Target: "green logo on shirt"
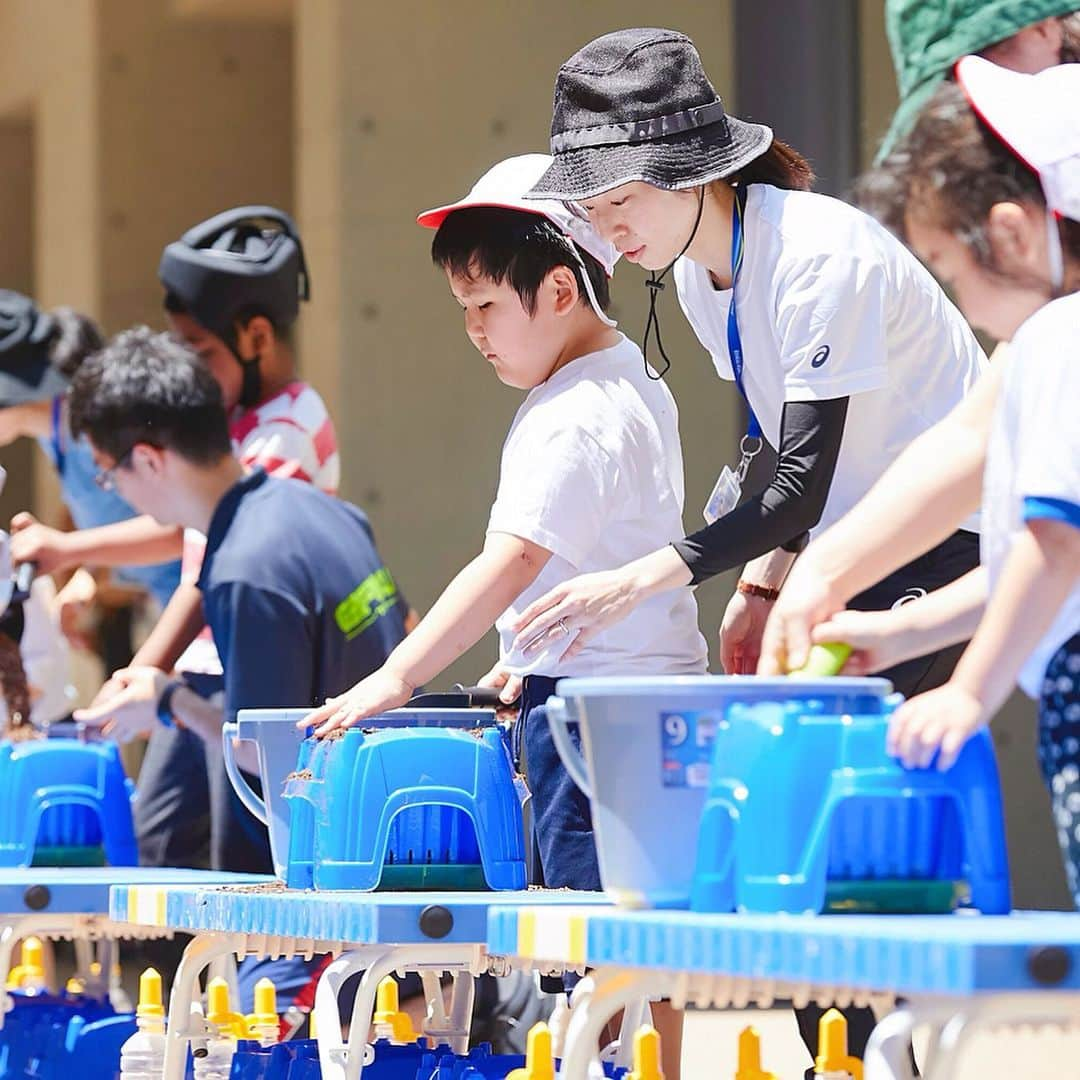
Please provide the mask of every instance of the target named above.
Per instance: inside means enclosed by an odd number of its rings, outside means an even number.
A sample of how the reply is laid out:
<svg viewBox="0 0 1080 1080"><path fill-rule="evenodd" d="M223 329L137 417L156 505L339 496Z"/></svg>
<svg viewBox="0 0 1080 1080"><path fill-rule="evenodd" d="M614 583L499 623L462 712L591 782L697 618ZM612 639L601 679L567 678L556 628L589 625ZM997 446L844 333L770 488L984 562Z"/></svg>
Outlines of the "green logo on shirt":
<svg viewBox="0 0 1080 1080"><path fill-rule="evenodd" d="M399 596L396 585L389 570L383 568L370 575L353 590L335 609L335 622L349 641L367 629L398 602Z"/></svg>

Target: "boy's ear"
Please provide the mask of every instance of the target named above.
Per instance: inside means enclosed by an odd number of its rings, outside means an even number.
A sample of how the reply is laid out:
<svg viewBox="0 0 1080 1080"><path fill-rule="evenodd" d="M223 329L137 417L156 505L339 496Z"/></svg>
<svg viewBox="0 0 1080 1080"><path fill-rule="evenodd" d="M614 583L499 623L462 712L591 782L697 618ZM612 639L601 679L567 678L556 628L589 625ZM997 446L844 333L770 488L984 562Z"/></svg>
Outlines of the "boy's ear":
<svg viewBox="0 0 1080 1080"><path fill-rule="evenodd" d="M572 311L579 304L580 296L576 276L567 266L557 266L548 273L544 284L550 291L552 299L554 313L558 315L565 315Z"/></svg>
<svg viewBox="0 0 1080 1080"><path fill-rule="evenodd" d="M237 344L239 348L240 355L246 357L263 356L272 350L276 341L276 336L271 321L264 316L256 314L244 323L235 322Z"/></svg>
<svg viewBox="0 0 1080 1080"><path fill-rule="evenodd" d="M1029 267L1035 253L1034 233L1027 208L1016 202L1007 201L993 204L988 215L987 232L995 263L1006 273L1016 273L1022 267Z"/></svg>

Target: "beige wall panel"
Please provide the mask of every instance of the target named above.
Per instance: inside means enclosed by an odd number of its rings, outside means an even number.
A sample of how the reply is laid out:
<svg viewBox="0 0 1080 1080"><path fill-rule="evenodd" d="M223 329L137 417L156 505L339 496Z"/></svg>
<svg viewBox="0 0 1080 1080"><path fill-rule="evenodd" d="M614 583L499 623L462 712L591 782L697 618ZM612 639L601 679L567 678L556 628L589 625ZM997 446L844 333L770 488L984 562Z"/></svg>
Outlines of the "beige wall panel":
<svg viewBox="0 0 1080 1080"><path fill-rule="evenodd" d="M161 324L161 291L155 273L163 246L197 221L236 204L265 202L292 210L292 48L290 27L264 22L210 22L173 16L166 0L100 0L101 109L102 247L101 257L102 317L111 332L137 321Z"/></svg>
<svg viewBox="0 0 1080 1080"><path fill-rule="evenodd" d="M371 511L382 550L417 606L427 608L452 575L480 548L495 486L501 444L522 395L499 384L464 336L460 312L428 257L431 235L413 225L417 211L463 194L480 173L502 156L546 149L554 76L560 63L591 37L621 26L654 23L657 10L644 2L368 5L332 0L307 0L298 7L298 204L313 266L316 295L301 332L305 367L332 401L344 451L344 492ZM663 295L664 338L674 365L670 380L680 405L688 474L687 523L696 526L704 500L735 441L735 392L719 383L681 316L672 289ZM664 8L663 22L686 30L697 41L722 95L732 86L730 4L671 3ZM640 338L648 302L640 270L626 265L617 273L617 314L628 334ZM712 639L728 592L715 582L702 590L703 626ZM466 680L482 673L494 657L490 641L453 669L452 676Z"/></svg>

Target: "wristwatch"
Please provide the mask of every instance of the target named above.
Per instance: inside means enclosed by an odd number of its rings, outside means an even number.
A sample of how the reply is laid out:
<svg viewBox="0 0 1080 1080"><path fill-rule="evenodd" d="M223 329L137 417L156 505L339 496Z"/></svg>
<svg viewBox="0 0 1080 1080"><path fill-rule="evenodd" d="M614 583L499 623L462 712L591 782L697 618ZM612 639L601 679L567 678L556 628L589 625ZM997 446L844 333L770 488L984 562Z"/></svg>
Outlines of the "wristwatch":
<svg viewBox="0 0 1080 1080"><path fill-rule="evenodd" d="M158 700L156 708L157 719L165 727L169 729L177 725L172 711L172 700L176 691L185 684L180 679L171 679L167 683Z"/></svg>

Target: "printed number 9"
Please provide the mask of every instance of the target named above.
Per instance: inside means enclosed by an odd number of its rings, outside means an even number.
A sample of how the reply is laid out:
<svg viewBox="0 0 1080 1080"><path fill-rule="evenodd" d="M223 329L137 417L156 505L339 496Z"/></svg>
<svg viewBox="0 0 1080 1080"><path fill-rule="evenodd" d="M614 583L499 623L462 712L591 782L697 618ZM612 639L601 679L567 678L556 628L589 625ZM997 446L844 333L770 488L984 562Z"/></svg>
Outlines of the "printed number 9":
<svg viewBox="0 0 1080 1080"><path fill-rule="evenodd" d="M686 720L682 717L678 715L670 715L665 717L664 721L665 733L671 746L678 746L685 742L688 732L688 728Z"/></svg>

